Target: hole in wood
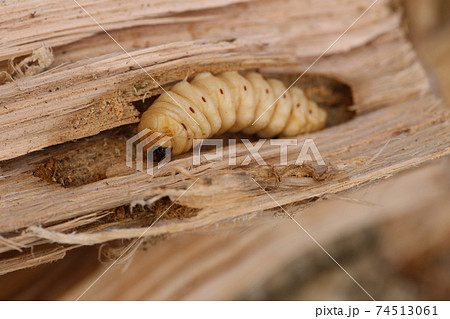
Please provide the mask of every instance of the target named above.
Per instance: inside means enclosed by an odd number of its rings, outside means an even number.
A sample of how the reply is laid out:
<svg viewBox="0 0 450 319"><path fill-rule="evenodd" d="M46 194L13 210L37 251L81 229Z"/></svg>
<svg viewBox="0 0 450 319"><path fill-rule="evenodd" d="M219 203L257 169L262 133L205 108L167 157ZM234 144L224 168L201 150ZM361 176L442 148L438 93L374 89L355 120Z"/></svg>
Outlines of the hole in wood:
<svg viewBox="0 0 450 319"><path fill-rule="evenodd" d="M350 86L338 80L324 75L312 74L307 73L294 84L305 92L306 96L316 102L318 105L326 110L328 114L327 119L327 127L334 126L350 120L355 116L355 112L348 109L354 104L353 94ZM288 87L298 78L299 74L281 74L271 73L266 76L279 79Z"/></svg>
<svg viewBox="0 0 450 319"><path fill-rule="evenodd" d="M33 170L33 175L49 183L57 183L64 187L75 187L106 179L108 168L125 163L125 154L126 140L136 133L136 125L128 125L123 127L103 132L95 136L75 142L66 143L60 146L65 150L61 152L55 152L40 165ZM306 95L320 106L326 109L328 113L327 127L336 125L348 121L354 116L354 112L348 110L353 103L353 98L350 86L336 80L322 75L305 75L296 84L304 90ZM288 86L297 78L298 74L271 74L267 76L280 79ZM246 135L242 133L226 133L220 137L229 138L248 138L252 141L256 141L259 137ZM158 97L154 96L146 99L145 104L141 101L133 103L141 113ZM227 146L227 140L225 139L223 146Z"/></svg>

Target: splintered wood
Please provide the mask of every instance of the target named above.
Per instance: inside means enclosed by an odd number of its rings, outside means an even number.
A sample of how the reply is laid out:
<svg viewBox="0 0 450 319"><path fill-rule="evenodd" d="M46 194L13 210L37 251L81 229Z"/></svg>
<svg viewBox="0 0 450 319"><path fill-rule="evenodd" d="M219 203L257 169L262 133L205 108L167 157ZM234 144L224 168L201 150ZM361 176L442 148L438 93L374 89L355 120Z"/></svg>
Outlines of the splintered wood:
<svg viewBox="0 0 450 319"><path fill-rule="evenodd" d="M28 1L3 6L0 15L0 71L9 76L0 87L0 222L0 274L63 258L65 252L78 246L139 237L169 207L166 203L176 200L176 206L169 208L168 215L145 232L145 238L163 238L185 232L199 232L208 227L262 213L273 218L280 209L278 205L296 207L390 176L398 172L448 154L450 150L450 114L443 102L431 94L427 78L401 27L401 17L388 0L380 0L333 47L329 47L372 2L367 0L350 1L337 4L335 0L307 1L266 0L262 1L161 1L149 8L140 1L118 5L116 1L108 0L99 4L94 1L79 1L127 52L122 51L76 3L43 1L37 5ZM246 147L239 142L236 148L237 165L229 165L230 148L226 147L224 158L206 161L194 166L190 153L176 157L152 176L125 166L125 140L136 133L136 123L151 99L163 91L154 80L168 89L175 82L204 71L215 73L232 70L258 70L269 76L283 79L287 87L320 56L328 47L327 52L297 84L307 88L307 95L329 110L332 126L307 136L299 136L297 146L289 147L287 167L279 167L280 149L265 142L259 152L266 165L261 166L253 160L248 166L240 164L248 155ZM306 138L313 138L326 164L320 168L310 164L296 165L295 161ZM37 58L40 48L50 50L53 63ZM15 74L8 67L12 64L16 67ZM270 192L270 198L259 186Z"/></svg>

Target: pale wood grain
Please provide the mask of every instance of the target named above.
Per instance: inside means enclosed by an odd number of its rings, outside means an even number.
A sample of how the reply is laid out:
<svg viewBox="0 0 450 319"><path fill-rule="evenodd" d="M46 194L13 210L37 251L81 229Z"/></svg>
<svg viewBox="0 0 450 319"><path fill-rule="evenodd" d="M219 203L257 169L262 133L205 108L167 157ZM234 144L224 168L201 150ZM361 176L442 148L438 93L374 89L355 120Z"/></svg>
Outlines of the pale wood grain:
<svg viewBox="0 0 450 319"><path fill-rule="evenodd" d="M12 158L52 145L96 134L103 130L138 121L134 107L128 103L159 93L158 86L148 75L152 75L159 84L164 85L201 71L220 72L226 70L241 69L288 64L296 65L299 73L328 48L333 41L361 14L361 5L369 1L350 2L334 13L329 6L336 2L326 0L322 4L296 1L265 1L252 4L229 6L226 12L207 24L200 22L187 26L183 20L173 16L169 38L165 36L167 31L162 27L145 31L143 37L137 32L139 50L133 49L134 37L125 41L127 49L131 47L130 55L146 70L147 74L125 53L117 46L110 47L112 40L100 42L100 49L106 44L106 50L95 49L93 54L107 54L81 60L86 49L76 43L68 49L78 62L57 67L34 77L25 78L0 86L0 160ZM397 29L400 23L399 16L389 6L387 2L380 2L357 24L328 51L328 55L334 54L332 64L322 64L326 71L319 71L345 79L349 78L350 85L363 85L355 90L358 103L362 109L384 105L394 99L401 100L404 94L419 94L426 90L426 83L420 69L411 61L414 57L407 54L411 50L400 34L395 34L385 42L393 47L375 51L364 45L376 40L381 35ZM390 94L381 101L368 94L378 85L390 88ZM345 52L358 47L367 48L359 54L349 56ZM398 51L399 59L384 61L391 57L392 50ZM400 69L404 70L406 77L391 77ZM185 38L185 28L194 32L195 36ZM357 75L350 67L350 63L358 70L367 72ZM154 31L156 40L147 47L147 38L153 38ZM85 45L97 46L97 38ZM55 56L56 61L64 63L65 59ZM409 88L404 92L396 88ZM105 109L105 103L111 103L109 107ZM137 91L135 87L145 87ZM365 60L365 55L372 60Z"/></svg>
<svg viewBox="0 0 450 319"><path fill-rule="evenodd" d="M45 147L96 134L107 129L138 121L138 113L131 103L160 92L147 75L133 65L126 54L105 47L101 56L77 61L40 74L0 86L0 158L10 160L1 162L0 194L0 232L3 237L26 249L23 264L5 261L3 268L5 272L35 264L30 262L29 248L49 243L53 237L31 231L28 227L37 225L58 233L61 243L77 244L77 238L63 235L77 230L92 244L118 239L138 237L146 227L127 222L109 222L99 226L97 220L117 207L141 200L166 195L174 200L194 182L181 173L171 175L180 166L201 179L178 202L183 205L200 209L196 216L179 220L164 220L148 231L146 237L200 231L213 225L277 210L277 204L254 183L251 176L268 188L272 197L281 205L295 205L370 183L450 153L450 114L441 101L431 94L426 76L411 46L401 30L399 14L391 8L388 1L382 1L310 71L337 78L352 87L354 102L353 108L359 115L351 121L307 136L313 138L332 173L329 178L319 181L303 177L283 178L277 189L273 180L258 176L258 165L229 167L227 160L205 162L193 168L188 154L176 158L153 178L145 174L126 169L124 163L118 163L118 173L99 181L69 188L53 183L48 183L33 175L33 170L48 159L71 150L84 148L90 143L103 143L108 132L93 137L88 141L81 140L34 152ZM213 23L219 25L225 37L217 38L219 29L184 42L171 36L166 44L160 34L161 42L129 53L164 86L200 71L241 70L272 66L266 73L301 73L358 15L369 1L350 1L337 9L334 1L324 0L313 5L308 1L288 2L284 3L264 1L253 4L238 4L227 7L227 15L244 9L249 24L259 20L258 31L245 29L245 20L240 16L241 30L235 34L229 21L219 19ZM267 164L276 164L279 156L278 149L266 144L260 152ZM270 20L285 13L284 27L270 25ZM302 144L290 149L289 162L294 163ZM238 162L247 156L243 145L238 145ZM0 252L10 253L12 246L0 245ZM304 11L291 10L303 5ZM299 14L303 14L302 23L298 23ZM172 24L177 25L177 17L173 17ZM137 92L135 86L146 86ZM306 136L297 138L301 143Z"/></svg>

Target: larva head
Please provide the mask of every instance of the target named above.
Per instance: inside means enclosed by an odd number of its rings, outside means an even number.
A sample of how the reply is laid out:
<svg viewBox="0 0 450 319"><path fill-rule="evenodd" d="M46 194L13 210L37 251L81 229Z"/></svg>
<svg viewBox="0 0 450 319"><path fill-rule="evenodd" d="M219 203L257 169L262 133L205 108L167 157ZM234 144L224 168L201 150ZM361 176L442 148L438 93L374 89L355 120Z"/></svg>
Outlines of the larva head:
<svg viewBox="0 0 450 319"><path fill-rule="evenodd" d="M153 161L155 162L159 162L163 160L166 156L167 148L161 146L157 146L156 149L154 149L152 153L153 155Z"/></svg>
<svg viewBox="0 0 450 319"><path fill-rule="evenodd" d="M157 116L153 116L149 117L144 115L138 126L138 131L141 132L147 129L147 132L141 138L140 142L145 144L143 148L145 154L149 154L151 152L154 162L158 162L164 159L168 151L172 151L173 145L172 137L174 134L168 125L161 125L162 123L159 118L159 121Z"/></svg>

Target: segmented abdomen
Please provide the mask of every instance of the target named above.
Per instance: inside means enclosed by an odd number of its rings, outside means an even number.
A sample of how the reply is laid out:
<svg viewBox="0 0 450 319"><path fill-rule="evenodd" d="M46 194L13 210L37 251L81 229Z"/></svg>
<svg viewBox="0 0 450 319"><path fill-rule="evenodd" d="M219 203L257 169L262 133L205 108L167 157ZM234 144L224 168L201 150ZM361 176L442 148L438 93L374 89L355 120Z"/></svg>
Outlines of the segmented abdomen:
<svg viewBox="0 0 450 319"><path fill-rule="evenodd" d="M189 151L193 146L193 139L208 138L228 131L233 132L241 131L247 134L256 134L262 138L270 138L276 136L289 137L322 129L325 125L327 114L314 101L307 99L303 91L297 87L293 87L283 94L286 88L281 81L274 79L266 79L259 73L251 72L241 75L237 72L226 72L215 76L210 73L202 73L198 75L190 82L182 81L173 86L169 92L161 94L143 115L138 130L148 129L172 137L167 147L172 147L172 156Z"/></svg>

